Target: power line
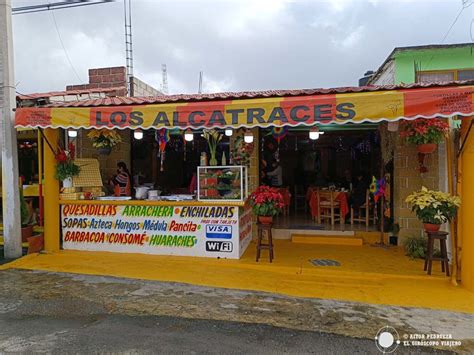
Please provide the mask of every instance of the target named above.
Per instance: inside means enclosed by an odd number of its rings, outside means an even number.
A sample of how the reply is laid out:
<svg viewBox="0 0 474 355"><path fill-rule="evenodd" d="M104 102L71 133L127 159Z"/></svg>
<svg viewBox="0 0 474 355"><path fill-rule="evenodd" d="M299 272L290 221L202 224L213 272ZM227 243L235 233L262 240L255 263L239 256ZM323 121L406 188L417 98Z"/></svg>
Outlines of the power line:
<svg viewBox="0 0 474 355"><path fill-rule="evenodd" d="M471 0L463 0L462 2L462 6L460 10L455 19L451 25L443 38L441 43L444 43L450 32L454 26L457 22L459 18L464 10L465 9L469 7L473 4L473 1Z"/></svg>
<svg viewBox="0 0 474 355"><path fill-rule="evenodd" d="M67 59L74 73L80 82L82 82L82 80L79 76L73 65L71 60L65 47L55 18L54 12L52 11L51 13L56 30L59 40L64 52Z"/></svg>
<svg viewBox="0 0 474 355"><path fill-rule="evenodd" d="M114 2L116 0L70 0L68 1L64 1L52 3L32 5L12 8L12 14L15 15L41 12L53 10L57 10L75 7L79 7L93 5L101 4L110 2Z"/></svg>

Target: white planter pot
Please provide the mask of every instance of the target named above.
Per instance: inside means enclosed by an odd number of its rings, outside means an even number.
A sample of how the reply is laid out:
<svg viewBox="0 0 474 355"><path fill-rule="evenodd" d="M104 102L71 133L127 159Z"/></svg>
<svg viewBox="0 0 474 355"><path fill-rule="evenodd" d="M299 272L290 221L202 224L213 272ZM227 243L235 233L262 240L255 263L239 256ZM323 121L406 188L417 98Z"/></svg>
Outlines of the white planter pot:
<svg viewBox="0 0 474 355"><path fill-rule="evenodd" d="M67 177L69 178L64 179L62 182L64 188L71 188L73 186L73 182L72 177Z"/></svg>

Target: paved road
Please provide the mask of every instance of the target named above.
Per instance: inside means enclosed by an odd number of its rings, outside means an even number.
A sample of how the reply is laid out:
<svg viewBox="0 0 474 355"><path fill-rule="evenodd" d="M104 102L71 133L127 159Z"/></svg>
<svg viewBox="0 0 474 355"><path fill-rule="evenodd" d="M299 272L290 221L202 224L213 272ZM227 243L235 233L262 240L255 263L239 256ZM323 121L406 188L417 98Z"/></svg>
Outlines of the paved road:
<svg viewBox="0 0 474 355"><path fill-rule="evenodd" d="M107 277L15 270L0 271L0 352L85 353L97 352L158 353L289 353L378 354L373 338L377 330L388 323L393 325L403 334L430 332L452 333L458 339L462 339L464 347L469 345L473 331L473 316L457 313L361 304L327 300L296 298L266 293L201 287L182 284L123 279ZM434 352L429 348L408 348L412 352Z"/></svg>
<svg viewBox="0 0 474 355"><path fill-rule="evenodd" d="M341 354L378 354L373 341L305 331L298 331L264 325L220 321L198 320L159 316L125 316L106 315L96 316L53 318L49 317L1 317L0 322L0 352L36 352L59 353L69 352L82 353L105 352L150 353L204 353L225 354L314 353L331 352Z"/></svg>

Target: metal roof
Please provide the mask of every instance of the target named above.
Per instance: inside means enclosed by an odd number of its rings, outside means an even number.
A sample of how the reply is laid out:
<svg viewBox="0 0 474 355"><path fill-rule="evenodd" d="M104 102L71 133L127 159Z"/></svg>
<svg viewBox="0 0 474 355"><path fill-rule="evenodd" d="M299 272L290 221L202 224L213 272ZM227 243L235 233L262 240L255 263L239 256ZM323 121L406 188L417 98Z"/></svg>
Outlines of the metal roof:
<svg viewBox="0 0 474 355"><path fill-rule="evenodd" d="M17 99L22 100L34 100L44 98L48 98L58 96L79 95L83 94L98 93L107 93L124 89L126 87L113 87L109 88L100 88L86 89L76 90L56 91L41 93L24 94L18 93Z"/></svg>
<svg viewBox="0 0 474 355"><path fill-rule="evenodd" d="M422 83L398 85L377 86L348 87L309 89L283 90L251 91L196 94L187 94L169 95L145 97L108 97L104 98L71 102L57 102L46 105L43 107L88 107L111 106L158 104L169 103L209 101L244 99L263 98L294 96L301 96L354 93L382 91L399 90L406 90L420 88L473 85L474 80L467 81L461 81L438 83Z"/></svg>

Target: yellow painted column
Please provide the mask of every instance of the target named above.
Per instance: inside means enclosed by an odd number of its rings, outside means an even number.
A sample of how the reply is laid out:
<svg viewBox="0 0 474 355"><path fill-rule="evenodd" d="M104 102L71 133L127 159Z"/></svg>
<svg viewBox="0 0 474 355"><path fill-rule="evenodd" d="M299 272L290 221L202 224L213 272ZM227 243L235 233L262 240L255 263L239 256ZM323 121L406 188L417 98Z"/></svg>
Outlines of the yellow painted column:
<svg viewBox="0 0 474 355"><path fill-rule="evenodd" d="M58 251L60 244L60 234L59 215L60 211L59 204L59 183L55 176L55 156L47 142L43 142L44 162L44 246L44 250L51 252ZM56 149L58 141L60 130L48 128L44 130L44 136L53 148Z"/></svg>
<svg viewBox="0 0 474 355"><path fill-rule="evenodd" d="M473 236L474 226L474 218L472 218L474 209L474 127L473 127L464 144L461 163L461 194L462 204L460 210L460 222L463 225L459 229L462 234L461 259L461 282L463 286L469 290L474 292L474 240ZM462 123L469 125L468 118Z"/></svg>

